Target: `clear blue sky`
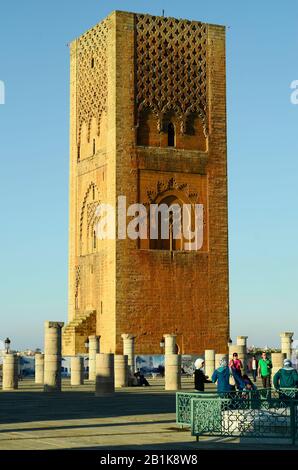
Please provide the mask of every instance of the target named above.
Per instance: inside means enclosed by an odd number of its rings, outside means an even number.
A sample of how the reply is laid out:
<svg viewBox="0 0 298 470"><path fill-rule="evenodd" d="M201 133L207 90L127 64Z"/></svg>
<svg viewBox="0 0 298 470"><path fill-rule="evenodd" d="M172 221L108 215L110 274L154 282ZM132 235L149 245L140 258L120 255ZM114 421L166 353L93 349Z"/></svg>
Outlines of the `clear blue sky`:
<svg viewBox="0 0 298 470"><path fill-rule="evenodd" d="M261 346L279 344L279 331L294 330L298 334L298 249L297 185L298 173L298 107L290 103L290 83L298 77L298 1L273 2L268 0L244 2L238 0L176 1L48 0L13 0L1 3L0 20L0 79L6 84L6 104L0 107L1 203L1 219L0 244L1 249L0 338L10 337L15 348L43 346L43 322L47 319L67 320L67 253L68 185L69 55L66 44L115 9L160 14L163 8L167 16L174 16L227 25L228 133L230 259L230 304L232 335L249 334L249 343Z"/></svg>

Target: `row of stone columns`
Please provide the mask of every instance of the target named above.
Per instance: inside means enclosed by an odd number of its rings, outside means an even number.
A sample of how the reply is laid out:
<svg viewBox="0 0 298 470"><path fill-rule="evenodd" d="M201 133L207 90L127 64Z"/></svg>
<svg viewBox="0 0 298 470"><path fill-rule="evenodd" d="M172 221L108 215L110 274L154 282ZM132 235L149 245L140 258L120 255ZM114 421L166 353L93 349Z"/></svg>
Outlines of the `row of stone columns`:
<svg viewBox="0 0 298 470"><path fill-rule="evenodd" d="M96 380L96 396L112 393L116 387L124 387L128 385L128 378L135 372L134 335L128 334L122 334L124 355L100 354L100 337L95 335L89 336L89 380ZM44 390L48 392L61 391L61 362L62 358L61 335L63 323L46 321L45 326L45 354L35 354L35 383L44 385ZM172 334L164 334L165 344L165 390L179 390L181 386L181 355L176 352L176 335ZM18 388L18 356L14 354L5 354L3 365L3 390L12 390ZM292 332L281 333L281 345L282 353L272 353L273 374L283 366L283 359L291 357ZM83 357L71 357L71 385L80 385L84 383L84 362ZM229 357L232 358L233 353L238 352L238 358L242 360L245 370L247 366L247 336L238 336L236 344L229 345ZM222 358L227 358L226 354L215 354L215 350L205 350L205 373L211 378L214 369L218 367Z"/></svg>

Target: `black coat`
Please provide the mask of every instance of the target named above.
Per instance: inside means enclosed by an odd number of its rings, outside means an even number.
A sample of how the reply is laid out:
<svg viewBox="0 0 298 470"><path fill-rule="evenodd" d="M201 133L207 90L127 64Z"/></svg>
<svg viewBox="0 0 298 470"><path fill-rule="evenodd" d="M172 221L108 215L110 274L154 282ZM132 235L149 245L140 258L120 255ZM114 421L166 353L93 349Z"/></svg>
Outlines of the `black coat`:
<svg viewBox="0 0 298 470"><path fill-rule="evenodd" d="M194 374L195 382L195 388L196 390L204 392L204 384L207 383L211 383L211 382L205 375L201 369L196 369Z"/></svg>

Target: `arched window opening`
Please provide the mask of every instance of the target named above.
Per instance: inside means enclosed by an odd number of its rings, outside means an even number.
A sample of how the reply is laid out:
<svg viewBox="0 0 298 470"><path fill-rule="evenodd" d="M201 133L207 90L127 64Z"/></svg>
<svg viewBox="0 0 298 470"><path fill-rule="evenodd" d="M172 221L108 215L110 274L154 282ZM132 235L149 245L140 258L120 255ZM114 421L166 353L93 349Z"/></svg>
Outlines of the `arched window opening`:
<svg viewBox="0 0 298 470"><path fill-rule="evenodd" d="M96 236L96 230L94 230L93 233L93 248L96 249L96 241L97 243Z"/></svg>
<svg viewBox="0 0 298 470"><path fill-rule="evenodd" d="M95 155L96 149L96 143L94 138L93 140L93 155Z"/></svg>
<svg viewBox="0 0 298 470"><path fill-rule="evenodd" d="M181 201L174 196L168 196L159 203L159 205L164 204L170 208L172 206L180 206L180 221L178 220L174 221L174 213L169 210L167 215L166 213L164 219L159 211L158 216L157 222L158 224L157 231L158 239L150 239L150 249L167 250L171 251L182 250L182 233L180 238L176 238L177 222L180 223L180 227L182 228L182 212ZM166 238L162 237L162 227L167 228Z"/></svg>
<svg viewBox="0 0 298 470"><path fill-rule="evenodd" d="M172 122L169 122L167 129L168 137L168 146L170 147L174 147L175 145L175 130L174 126Z"/></svg>

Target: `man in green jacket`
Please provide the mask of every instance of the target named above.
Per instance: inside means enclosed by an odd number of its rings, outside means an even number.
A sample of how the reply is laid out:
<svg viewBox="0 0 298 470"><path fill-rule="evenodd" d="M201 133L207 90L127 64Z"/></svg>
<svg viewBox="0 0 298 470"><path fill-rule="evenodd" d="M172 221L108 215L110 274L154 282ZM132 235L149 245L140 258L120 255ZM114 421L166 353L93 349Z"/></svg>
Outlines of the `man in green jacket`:
<svg viewBox="0 0 298 470"><path fill-rule="evenodd" d="M272 364L271 359L267 358L267 354L266 352L262 352L262 356L258 363L259 373L262 379L263 388L270 388L271 386L271 382L270 384L271 378L271 374Z"/></svg>
<svg viewBox="0 0 298 470"><path fill-rule="evenodd" d="M283 368L278 370L276 374L274 375L273 382L275 389L290 388L297 388L298 384L298 375L297 370L292 367L292 363L289 359L285 359Z"/></svg>

